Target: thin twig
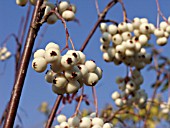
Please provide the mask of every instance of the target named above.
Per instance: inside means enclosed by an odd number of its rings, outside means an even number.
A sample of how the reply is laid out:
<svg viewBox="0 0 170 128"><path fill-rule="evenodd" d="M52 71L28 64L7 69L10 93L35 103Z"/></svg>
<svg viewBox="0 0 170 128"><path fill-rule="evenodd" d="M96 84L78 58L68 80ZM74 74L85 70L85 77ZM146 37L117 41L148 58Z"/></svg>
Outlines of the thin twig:
<svg viewBox="0 0 170 128"><path fill-rule="evenodd" d="M124 4L122 0L118 0L122 7L123 12L123 16L124 22L128 22L127 18L127 14Z"/></svg>
<svg viewBox="0 0 170 128"><path fill-rule="evenodd" d="M98 102L96 92L96 90L94 86L92 86L92 91L94 102L96 114L96 117L98 117Z"/></svg>
<svg viewBox="0 0 170 128"><path fill-rule="evenodd" d="M84 51L84 50L88 43L91 38L99 25L102 21L103 20L104 20L107 13L111 8L112 7L119 1L117 0L111 0L113 1L109 2L105 8L99 16L98 20L97 21L94 26L90 32L88 36L84 42L81 48L80 47L80 51Z"/></svg>
<svg viewBox="0 0 170 128"><path fill-rule="evenodd" d="M24 20L24 16L22 16L21 19L19 28L18 33L18 37L21 37L21 32L22 34Z"/></svg>
<svg viewBox="0 0 170 128"><path fill-rule="evenodd" d="M84 89L84 87L82 87L82 89L81 96L80 96L78 104L77 104L75 112L73 116L76 116L78 114L81 103L83 99Z"/></svg>
<svg viewBox="0 0 170 128"><path fill-rule="evenodd" d="M99 4L98 5L98 0L95 0L95 4L98 16L100 15Z"/></svg>
<svg viewBox="0 0 170 128"><path fill-rule="evenodd" d="M156 0L157 10L161 17L168 23L168 21L164 15L163 14L160 8L160 4L159 4L158 0Z"/></svg>
<svg viewBox="0 0 170 128"><path fill-rule="evenodd" d="M47 120L45 128L51 128L53 121L55 117L57 111L60 103L63 97L63 95L58 95L58 96L54 105L49 116L48 120Z"/></svg>
<svg viewBox="0 0 170 128"><path fill-rule="evenodd" d="M41 24L37 24L41 19L44 13L44 10L40 10L41 5L43 4L43 0L38 0L33 13L32 18L31 24L30 27L26 41L24 50L22 56L19 68L18 67L19 71L18 70L17 75L11 96L9 104L7 116L5 120L4 127L5 128L12 128L14 124L15 119L18 107L21 95L22 90L24 83L26 75L29 62L31 56L32 50L34 43L35 39L40 28Z"/></svg>

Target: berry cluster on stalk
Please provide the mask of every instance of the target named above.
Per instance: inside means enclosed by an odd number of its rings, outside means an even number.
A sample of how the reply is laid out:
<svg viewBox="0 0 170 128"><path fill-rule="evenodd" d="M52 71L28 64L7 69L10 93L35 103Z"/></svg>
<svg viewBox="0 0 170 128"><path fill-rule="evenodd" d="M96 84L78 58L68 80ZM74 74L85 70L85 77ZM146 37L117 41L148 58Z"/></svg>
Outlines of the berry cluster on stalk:
<svg viewBox="0 0 170 128"><path fill-rule="evenodd" d="M144 91L146 90L140 89L140 87L143 82L143 77L140 72L136 69L134 69L131 74L131 77L124 77L126 78L118 77L116 80L116 81L119 86L119 88L122 92L123 93L119 93L118 91L113 92L111 98L112 96L112 98L115 102L115 104L119 107L121 107L127 105L133 105L133 104L139 107L140 108L141 108L145 107L147 100L148 97L146 92Z"/></svg>
<svg viewBox="0 0 170 128"><path fill-rule="evenodd" d="M65 55L62 56L60 52L60 46L52 42L51 42L46 45L45 49L46 50L42 49L37 50L34 54L34 59L32 62L32 67L35 71L39 72L43 72L47 69L47 64L50 64L51 69L46 72L45 78L48 83L52 83L52 90L57 94L64 94L66 93L71 94L76 92L85 84L88 86L95 86L102 76L102 71L96 64L93 60L87 60L86 62L86 57L84 53L80 51L72 50L68 50Z"/></svg>
<svg viewBox="0 0 170 128"><path fill-rule="evenodd" d="M152 56L148 53L147 53L145 48L148 44L152 34L156 36L158 45L163 46L167 44L167 39L169 38L170 30L170 17L168 18L168 22L164 21L160 23L160 27L158 28L157 28L145 18L140 18L142 19L135 17L131 23L129 23L123 22L117 25L117 26L113 24L108 25L108 24L104 22L100 24L100 29L102 33L102 35L100 39L101 45L100 49L103 53L103 59L107 62L114 62L114 64L118 65L122 63L123 63L128 66L132 67L136 67L137 69L141 69L145 67L145 65L150 64L152 60Z"/></svg>
<svg viewBox="0 0 170 128"><path fill-rule="evenodd" d="M57 23L55 22L59 19L55 13L53 13L49 15L50 11L53 10L54 10L61 15L64 20L69 21L73 21L75 19L76 7L74 4L70 4L70 2L66 1L59 1L61 2L57 4L57 5L50 2L47 1L49 0L45 0L44 3L45 8L44 17L47 16L48 16L47 21L48 24L52 24ZM16 3L21 6L25 6L27 4L27 0L16 0ZM35 5L37 0L30 0L30 3L33 5Z"/></svg>
<svg viewBox="0 0 170 128"><path fill-rule="evenodd" d="M6 60L11 57L11 52L9 51L8 50L6 47L1 47L0 50L0 60L2 61Z"/></svg>
<svg viewBox="0 0 170 128"><path fill-rule="evenodd" d="M103 119L98 117L97 118L95 113L91 113L89 116L81 117L82 116L77 116L71 117L67 119L65 115L61 114L57 116L57 120L59 124L54 127L57 128L113 128L113 124L109 123L104 123Z"/></svg>

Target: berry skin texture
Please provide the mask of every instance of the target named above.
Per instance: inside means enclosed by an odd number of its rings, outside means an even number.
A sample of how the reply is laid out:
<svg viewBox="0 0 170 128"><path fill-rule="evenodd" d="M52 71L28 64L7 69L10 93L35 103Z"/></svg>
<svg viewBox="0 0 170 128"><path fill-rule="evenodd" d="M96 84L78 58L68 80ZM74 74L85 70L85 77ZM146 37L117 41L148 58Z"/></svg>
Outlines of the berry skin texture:
<svg viewBox="0 0 170 128"><path fill-rule="evenodd" d="M60 51L54 48L48 48L50 49L46 50L44 56L47 62L50 63L56 62L60 61L60 56L61 58Z"/></svg>
<svg viewBox="0 0 170 128"><path fill-rule="evenodd" d="M60 128L69 128L69 124L67 122L63 122L60 124Z"/></svg>
<svg viewBox="0 0 170 128"><path fill-rule="evenodd" d="M55 73L54 74L52 70L49 70L46 72L45 79L48 83L52 83L53 81L53 76Z"/></svg>
<svg viewBox="0 0 170 128"><path fill-rule="evenodd" d="M79 60L78 64L84 64L85 63L86 57L84 53L80 51L76 51L78 52L80 56L80 60Z"/></svg>
<svg viewBox="0 0 170 128"><path fill-rule="evenodd" d="M86 66L89 72L94 72L95 71L97 67L95 61L91 60L89 60L85 62L85 66Z"/></svg>
<svg viewBox="0 0 170 128"><path fill-rule="evenodd" d="M4 54L9 50L5 47L1 47L3 48L0 48L0 54Z"/></svg>
<svg viewBox="0 0 170 128"><path fill-rule="evenodd" d="M66 93L72 94L73 93L77 91L78 91L78 90L80 87L80 83L77 81L69 81L67 85L66 86Z"/></svg>
<svg viewBox="0 0 170 128"><path fill-rule="evenodd" d="M115 100L121 97L120 93L116 91L114 92L113 92L111 96L113 100Z"/></svg>
<svg viewBox="0 0 170 128"><path fill-rule="evenodd" d="M92 120L92 125L98 125L102 127L104 123L102 119L97 117L94 117Z"/></svg>
<svg viewBox="0 0 170 128"><path fill-rule="evenodd" d="M103 128L113 128L113 124L109 123L105 123L103 126Z"/></svg>
<svg viewBox="0 0 170 128"><path fill-rule="evenodd" d="M27 4L28 0L16 0L16 4L20 6L25 6Z"/></svg>
<svg viewBox="0 0 170 128"><path fill-rule="evenodd" d="M147 44L148 40L148 37L145 35L140 35L139 37L139 41L142 46Z"/></svg>
<svg viewBox="0 0 170 128"><path fill-rule="evenodd" d="M67 21L71 21L75 19L75 15L74 12L70 11L71 10L67 10L62 13L62 17Z"/></svg>
<svg viewBox="0 0 170 128"><path fill-rule="evenodd" d="M36 5L37 0L29 0L32 5Z"/></svg>
<svg viewBox="0 0 170 128"><path fill-rule="evenodd" d="M110 42L112 37L110 33L106 32L105 31L102 35L102 40L105 42Z"/></svg>
<svg viewBox="0 0 170 128"><path fill-rule="evenodd" d="M78 127L80 123L80 119L76 116L74 117L70 117L68 120L68 122L69 126L76 127Z"/></svg>
<svg viewBox="0 0 170 128"><path fill-rule="evenodd" d="M123 40L120 34L117 34L113 36L112 39L113 44L117 45L121 44Z"/></svg>
<svg viewBox="0 0 170 128"><path fill-rule="evenodd" d="M51 48L56 48L54 49L60 50L60 49L59 45L54 43L55 42L51 42L47 44L45 48L46 51Z"/></svg>
<svg viewBox="0 0 170 128"><path fill-rule="evenodd" d="M62 56L61 60L61 64L65 69L69 69L76 65L76 60L72 55L64 54L66 55Z"/></svg>
<svg viewBox="0 0 170 128"><path fill-rule="evenodd" d="M32 67L35 71L40 73L44 71L45 71L46 67L47 67L47 63L45 59L46 58L40 57L36 58L32 61Z"/></svg>
<svg viewBox="0 0 170 128"><path fill-rule="evenodd" d="M4 55L6 59L7 59L11 57L11 52L9 51L7 51Z"/></svg>
<svg viewBox="0 0 170 128"><path fill-rule="evenodd" d="M100 81L101 77L102 79L102 74L103 72L101 68L99 67L98 66L94 72L95 73L96 73Z"/></svg>
<svg viewBox="0 0 170 128"><path fill-rule="evenodd" d="M47 22L48 24L52 24L57 23L55 22L59 19L58 18L55 14L52 14L48 17Z"/></svg>
<svg viewBox="0 0 170 128"><path fill-rule="evenodd" d="M107 30L108 32L113 35L117 33L117 26L112 24L110 24L107 28L107 26L106 24ZM106 31L106 30L105 29L105 31Z"/></svg>
<svg viewBox="0 0 170 128"><path fill-rule="evenodd" d="M80 120L80 124L79 127L82 128L90 128L91 124L91 122L90 118L86 117L84 117Z"/></svg>
<svg viewBox="0 0 170 128"><path fill-rule="evenodd" d="M61 114L57 116L57 121L60 123L65 122L67 119L65 115Z"/></svg>
<svg viewBox="0 0 170 128"><path fill-rule="evenodd" d="M80 71L78 67L76 66L73 67L73 68L69 70L65 70L64 73L65 77L70 81L74 81L77 80L82 76Z"/></svg>
<svg viewBox="0 0 170 128"><path fill-rule="evenodd" d="M119 107L122 107L123 103L122 99L118 98L115 100L115 104Z"/></svg>
<svg viewBox="0 0 170 128"><path fill-rule="evenodd" d="M164 30L160 28L156 28L158 29L155 29L154 34L156 37L163 37L164 35Z"/></svg>
<svg viewBox="0 0 170 128"><path fill-rule="evenodd" d="M167 44L167 40L168 41L166 37L161 37L159 38L158 38L156 42L159 46L163 46Z"/></svg>
<svg viewBox="0 0 170 128"><path fill-rule="evenodd" d="M41 49L37 50L34 54L34 58L40 57L44 57L45 51L44 49Z"/></svg>
<svg viewBox="0 0 170 128"><path fill-rule="evenodd" d="M83 80L86 85L89 86L95 86L97 83L99 79L97 75L98 74L92 73L88 73L84 78Z"/></svg>
<svg viewBox="0 0 170 128"><path fill-rule="evenodd" d="M88 70L86 66L82 64L79 64L78 67L80 71L83 78L88 74Z"/></svg>
<svg viewBox="0 0 170 128"><path fill-rule="evenodd" d="M80 60L80 56L78 52L74 50L68 50L66 54L71 55L76 59L76 63L78 63Z"/></svg>
<svg viewBox="0 0 170 128"><path fill-rule="evenodd" d="M52 84L52 91L57 94L60 95L62 95L66 93L66 89L64 88L59 88Z"/></svg>
<svg viewBox="0 0 170 128"><path fill-rule="evenodd" d="M64 75L62 74L58 74L54 77L53 81L53 85L57 87L58 88L65 88L68 83L68 82Z"/></svg>
<svg viewBox="0 0 170 128"><path fill-rule="evenodd" d="M58 8L60 13L61 13L68 9L70 5L67 1L61 1L59 4Z"/></svg>
<svg viewBox="0 0 170 128"><path fill-rule="evenodd" d="M100 30L102 33L107 31L107 24L103 22L104 23L100 23Z"/></svg>

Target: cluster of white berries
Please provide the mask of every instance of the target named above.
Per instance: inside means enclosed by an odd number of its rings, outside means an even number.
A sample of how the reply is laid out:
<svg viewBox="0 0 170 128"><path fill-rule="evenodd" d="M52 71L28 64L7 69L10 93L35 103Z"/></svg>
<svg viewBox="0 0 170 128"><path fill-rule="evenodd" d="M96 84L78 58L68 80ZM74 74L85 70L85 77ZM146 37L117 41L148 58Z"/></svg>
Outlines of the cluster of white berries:
<svg viewBox="0 0 170 128"><path fill-rule="evenodd" d="M129 23L123 22L121 23L117 26L113 24L108 25L104 22L100 24L100 29L102 33L102 37L100 39L101 45L100 49L103 53L103 59L107 62L112 62L112 61L117 65L121 64L122 62L127 65L132 67L136 67L137 69L141 69L145 67L146 64L150 64L152 60L152 56L148 53L147 53L145 48L143 46L147 46L152 34L154 34L157 38L157 44L161 46L165 45L169 36L170 32L170 17L168 23L166 22L161 22L160 24L160 28L156 28L153 24L148 22L149 21L145 18L134 18L132 22L133 23Z"/></svg>
<svg viewBox="0 0 170 128"><path fill-rule="evenodd" d="M6 47L2 47L1 49L0 47L0 60L3 61L8 59L9 57L10 59L11 54L10 50L9 52L8 49Z"/></svg>
<svg viewBox="0 0 170 128"><path fill-rule="evenodd" d="M50 64L51 69L47 71L45 78L47 82L52 83L52 89L55 93L60 94L70 93L69 94L79 91L77 90L82 87L84 83L88 86L95 86L102 76L102 70L98 67L97 66L95 62L91 60L86 60L86 56L81 51L69 50L67 51L65 55L61 56L60 49L59 45L56 44L52 42L49 42L45 48L45 49L46 50L42 49L37 50L34 54L34 59L32 62L32 67L35 71L40 72L42 72L46 70L47 66L47 64Z"/></svg>
<svg viewBox="0 0 170 128"><path fill-rule="evenodd" d="M60 2L57 6L54 4L50 2L48 2L47 0L43 2L45 3L44 4L46 8L45 7L44 17L47 16L50 11L53 10L54 10L62 16L62 18L63 18L67 21L71 21L75 19L76 7L75 5L71 4L67 1L60 1ZM48 16L47 21L48 24L53 24L59 19L56 15L56 14L53 13L49 16ZM16 0L16 3L21 6L25 6L26 5L28 0ZM37 0L30 0L30 3L33 5L35 5Z"/></svg>
<svg viewBox="0 0 170 128"><path fill-rule="evenodd" d="M168 114L170 111L170 96L168 99L168 102L164 102L160 104L161 112L164 114Z"/></svg>
<svg viewBox="0 0 170 128"><path fill-rule="evenodd" d="M123 93L119 93L118 91L113 92L111 98L112 96L112 98L115 102L115 104L119 107L121 107L125 105L132 105L132 104L136 105L140 108L144 107L146 105L147 99L148 97L146 92L144 91L146 90L140 89L140 86L143 82L143 78L140 72L136 69L135 68L132 72L132 73L131 77L124 77L126 78L118 77L116 81L116 82L119 86L119 88L122 92Z"/></svg>
<svg viewBox="0 0 170 128"><path fill-rule="evenodd" d="M54 127L56 128L113 128L113 125L110 123L104 123L103 119L98 117L97 118L95 113L91 113L89 116L83 117L77 116L71 117L67 119L65 115L61 114L57 116L57 120L59 124Z"/></svg>
<svg viewBox="0 0 170 128"><path fill-rule="evenodd" d="M49 2L45 2L44 4L46 5L46 10L45 8L44 16L48 15L48 14L50 11L56 9L54 10L62 16L62 18L63 18L67 21L71 21L75 19L76 7L75 5L71 4L67 1L61 1L57 6ZM48 17L47 22L49 24L53 24L59 19L56 15L56 14L53 13Z"/></svg>

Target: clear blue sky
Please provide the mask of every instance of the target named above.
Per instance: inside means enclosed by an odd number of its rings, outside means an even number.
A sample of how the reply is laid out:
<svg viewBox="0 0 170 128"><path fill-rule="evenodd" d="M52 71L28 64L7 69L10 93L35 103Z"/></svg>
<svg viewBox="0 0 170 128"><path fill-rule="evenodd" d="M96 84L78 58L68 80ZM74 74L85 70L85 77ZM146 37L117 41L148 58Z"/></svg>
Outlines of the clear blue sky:
<svg viewBox="0 0 170 128"><path fill-rule="evenodd" d="M31 67L30 63L29 66L24 86L20 103L18 111L23 121L25 128L33 128L40 127L45 118L37 109L41 102L47 101L51 108L57 96L53 93L51 89L51 85L45 82L44 77L44 73L36 73ZM100 110L104 107L106 103L110 103L114 105L114 103L111 98L111 93L118 89L115 80L116 76L124 76L126 72L126 68L124 65L116 66L112 63L107 63L103 61L102 57L102 53L99 49L100 45L99 39L101 35L99 28L93 36L84 52L88 59L94 59L99 66L103 69L103 77L101 81L97 84L96 88L98 97L99 109ZM80 25L73 22L67 24L69 32L74 43L76 49L79 49L86 38L88 34L97 20L97 14L94 0L69 0L77 6L77 11L76 18L80 20ZM11 33L17 33L20 25L20 20L22 16L25 16L27 7L20 7L16 5L15 0L1 0L0 3L0 43L4 40L7 35ZM155 0L124 0L125 6L127 10L128 18L132 20L135 17L146 17L152 23L156 24L157 10ZM0 73L6 67L2 75L0 75L0 117L10 97L10 95L14 81L14 56L7 61L0 63ZM54 25L49 26L47 31L45 35L39 48L44 48L46 44L50 41L54 41L60 45L60 47L64 47L65 43L65 34L62 23L59 21ZM110 10L107 16L116 21L121 22L122 20L122 13L121 6L118 4ZM144 74L145 81L142 87L147 89L147 92L151 92L149 85L151 84L155 77L152 72L146 72L146 69L141 72ZM159 0L163 14L167 17L170 15L170 1L166 0ZM72 105L66 105L62 112L69 116L73 114L74 108L74 104ZM14 39L10 39L6 47L14 54L16 45ZM99 7L101 12L109 1L109 0L99 0ZM86 87L85 92L90 98L92 102L93 99L91 93L91 89ZM168 57L170 54L169 49L170 43L163 48ZM27 116L23 113L21 109L23 109L27 114ZM86 106L82 103L81 110ZM94 105L89 106L94 110ZM154 43L155 39L150 42Z"/></svg>

